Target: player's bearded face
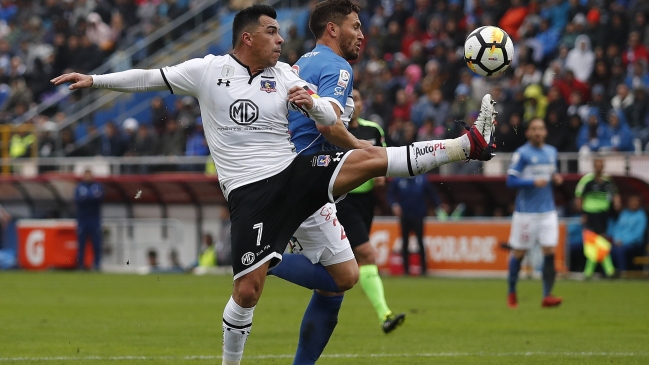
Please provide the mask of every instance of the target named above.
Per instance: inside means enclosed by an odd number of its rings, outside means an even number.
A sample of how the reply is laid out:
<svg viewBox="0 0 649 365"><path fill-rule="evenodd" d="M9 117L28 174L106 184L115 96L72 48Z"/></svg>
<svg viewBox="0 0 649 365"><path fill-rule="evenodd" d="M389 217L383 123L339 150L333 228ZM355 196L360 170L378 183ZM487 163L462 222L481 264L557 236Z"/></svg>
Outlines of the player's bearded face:
<svg viewBox="0 0 649 365"><path fill-rule="evenodd" d="M343 53L343 57L347 60L356 60L359 56L361 42L364 37L360 28L361 23L356 13L352 12L346 17L341 26L340 48Z"/></svg>

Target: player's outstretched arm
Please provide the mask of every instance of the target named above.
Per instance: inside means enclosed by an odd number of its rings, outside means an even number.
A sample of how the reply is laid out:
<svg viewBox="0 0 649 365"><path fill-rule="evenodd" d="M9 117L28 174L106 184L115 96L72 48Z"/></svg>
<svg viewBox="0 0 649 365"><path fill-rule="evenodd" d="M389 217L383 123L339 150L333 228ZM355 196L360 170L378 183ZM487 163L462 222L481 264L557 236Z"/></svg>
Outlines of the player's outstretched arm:
<svg viewBox="0 0 649 365"><path fill-rule="evenodd" d="M114 91L125 92L159 91L170 90L163 77L161 70L157 69L149 70L135 69L120 72L101 75L87 75L76 73L65 74L50 80L55 85L60 85L68 82L72 82L69 88L71 90L90 87L108 89Z"/></svg>

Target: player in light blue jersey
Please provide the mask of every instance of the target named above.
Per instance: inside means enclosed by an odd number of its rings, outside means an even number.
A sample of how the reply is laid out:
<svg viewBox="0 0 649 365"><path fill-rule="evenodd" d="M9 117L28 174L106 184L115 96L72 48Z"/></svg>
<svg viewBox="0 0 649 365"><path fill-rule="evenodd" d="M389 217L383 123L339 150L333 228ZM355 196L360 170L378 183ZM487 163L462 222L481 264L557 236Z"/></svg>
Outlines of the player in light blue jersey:
<svg viewBox="0 0 649 365"><path fill-rule="evenodd" d="M354 106L352 94L353 82L353 72L351 67L340 50L335 51L331 46L319 41L313 50L305 54L292 66L294 70L302 79L308 83L310 89L322 98L331 102L340 116L340 120L335 127L316 127L312 120L298 111L289 111L289 129L298 154L314 154L320 151L341 148L351 149L366 147L359 141L347 132L346 128L354 110Z"/></svg>
<svg viewBox="0 0 649 365"><path fill-rule="evenodd" d="M540 119L533 119L526 130L527 143L516 150L507 173L507 186L518 190L516 197L516 205L512 220L509 243L512 248L512 252L509 263L509 281L508 306L515 309L518 305L516 291L516 285L522 260L526 252L537 242L541 245L544 257L542 273L543 283L542 307L553 307L561 304L562 299L551 295L556 273L554 259L554 254L558 241L558 216L555 208L552 184L559 185L563 182L562 177L556 173L557 152L555 147L544 144L547 133L544 121Z"/></svg>

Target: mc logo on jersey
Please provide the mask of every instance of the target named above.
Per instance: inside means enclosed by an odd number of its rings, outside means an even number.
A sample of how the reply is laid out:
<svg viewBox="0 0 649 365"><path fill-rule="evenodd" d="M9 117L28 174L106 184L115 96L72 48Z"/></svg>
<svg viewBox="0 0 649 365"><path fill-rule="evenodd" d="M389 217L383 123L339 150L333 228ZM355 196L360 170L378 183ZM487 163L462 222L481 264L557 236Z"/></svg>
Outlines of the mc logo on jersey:
<svg viewBox="0 0 649 365"><path fill-rule="evenodd" d="M261 80L261 86L260 90L262 91L266 91L267 93L276 92L276 81Z"/></svg>
<svg viewBox="0 0 649 365"><path fill-rule="evenodd" d="M232 103L229 110L231 120L240 125L250 125L258 120L259 114L259 109L257 105L250 100L246 99L239 99Z"/></svg>

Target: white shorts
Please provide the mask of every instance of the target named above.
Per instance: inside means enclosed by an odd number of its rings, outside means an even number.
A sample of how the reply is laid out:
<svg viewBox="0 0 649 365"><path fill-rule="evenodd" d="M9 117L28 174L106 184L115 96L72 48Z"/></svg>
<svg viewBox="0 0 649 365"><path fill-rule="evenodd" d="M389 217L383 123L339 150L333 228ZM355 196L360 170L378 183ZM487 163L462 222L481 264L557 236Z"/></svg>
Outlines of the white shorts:
<svg viewBox="0 0 649 365"><path fill-rule="evenodd" d="M304 221L294 234L294 238L290 243L293 253L300 253L310 259L314 264L320 262L324 267L354 259L353 253L343 227L336 217L336 206L332 203L327 203L318 211L313 214Z"/></svg>
<svg viewBox="0 0 649 365"><path fill-rule="evenodd" d="M550 211L541 213L527 213L513 212L509 241L510 246L515 249L523 250L527 250L532 248L537 241L542 247L556 247L558 243L558 216L556 211Z"/></svg>

